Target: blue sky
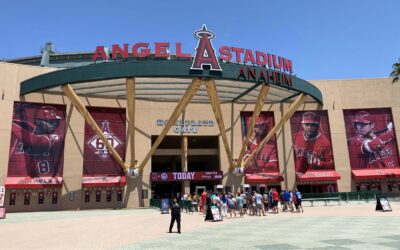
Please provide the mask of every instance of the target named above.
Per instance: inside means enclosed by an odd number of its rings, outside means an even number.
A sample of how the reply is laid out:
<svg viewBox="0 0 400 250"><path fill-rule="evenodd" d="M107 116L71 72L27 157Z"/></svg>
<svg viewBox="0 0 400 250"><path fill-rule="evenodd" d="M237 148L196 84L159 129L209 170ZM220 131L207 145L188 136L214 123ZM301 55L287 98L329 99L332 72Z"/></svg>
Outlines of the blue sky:
<svg viewBox="0 0 400 250"><path fill-rule="evenodd" d="M306 80L387 77L392 69L392 65L400 56L399 0L346 0L324 1L320 0L254 1L207 1L131 1L125 0L103 1L84 1L80 0L58 1L3 1L0 10L0 27L2 34L0 41L0 59L7 59L38 55L46 42L54 42L57 52L69 52L94 51L96 46L128 43L131 45L138 42L183 42L183 51L192 53L197 43L192 33L204 24L217 35L213 42L215 48L225 45L262 51L282 56L292 60L294 73Z"/></svg>

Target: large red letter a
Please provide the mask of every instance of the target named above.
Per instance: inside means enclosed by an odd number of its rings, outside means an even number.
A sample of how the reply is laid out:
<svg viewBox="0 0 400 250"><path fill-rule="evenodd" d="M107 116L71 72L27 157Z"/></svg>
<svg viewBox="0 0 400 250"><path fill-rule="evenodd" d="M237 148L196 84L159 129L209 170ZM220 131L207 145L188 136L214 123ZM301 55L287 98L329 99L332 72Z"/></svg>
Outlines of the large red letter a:
<svg viewBox="0 0 400 250"><path fill-rule="evenodd" d="M199 30L195 32L195 37L200 40L199 41L196 51L191 69L199 70L203 70L203 66L206 65L210 65L210 70L213 70L222 71L216 56L215 51L211 43L211 41L215 36L213 33L207 30L205 25L203 25L202 30Z"/></svg>

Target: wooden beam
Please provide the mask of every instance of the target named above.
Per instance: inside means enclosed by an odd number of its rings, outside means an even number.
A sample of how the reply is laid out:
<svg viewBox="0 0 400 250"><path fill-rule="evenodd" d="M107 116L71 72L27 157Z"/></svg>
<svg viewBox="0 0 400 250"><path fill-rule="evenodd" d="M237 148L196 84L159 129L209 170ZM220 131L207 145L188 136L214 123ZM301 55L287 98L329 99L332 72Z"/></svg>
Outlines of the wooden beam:
<svg viewBox="0 0 400 250"><path fill-rule="evenodd" d="M188 170L188 160L187 162L188 156L188 137L186 136L182 136L181 139L181 166L182 172L187 172Z"/></svg>
<svg viewBox="0 0 400 250"><path fill-rule="evenodd" d="M187 172L188 170L188 137L183 135L181 137L181 171L183 172ZM184 192L185 193L190 193L190 181L188 180L184 180L182 183L182 189Z"/></svg>
<svg viewBox="0 0 400 250"><path fill-rule="evenodd" d="M152 155L162 141L169 130L175 123L180 114L181 114L193 97L195 95L201 84L201 79L197 78L196 77L188 87L185 93L175 108L175 109L168 120L168 121L161 133L157 138L150 150L142 162L139 167L139 171L141 172Z"/></svg>
<svg viewBox="0 0 400 250"><path fill-rule="evenodd" d="M290 107L284 114L278 124L275 125L263 140L259 143L257 147L247 159L246 158L244 162L242 165L245 169L249 163L262 148L266 142L267 142L275 135L278 130L282 128L284 124L293 114L298 108L305 100L308 97L303 92L295 101Z"/></svg>
<svg viewBox="0 0 400 250"><path fill-rule="evenodd" d="M117 162L123 170L125 172L127 172L128 168L118 153L112 146L103 133L93 118L88 111L83 103L80 99L76 94L70 84L61 86L64 93L69 99L83 117L85 120L94 131L98 137L102 140L104 144L112 156Z"/></svg>
<svg viewBox="0 0 400 250"><path fill-rule="evenodd" d="M227 156L228 156L229 165L229 169L233 169L233 159L229 146L228 140L226 135L225 128L222 115L220 104L217 93L217 91L214 80L206 80L205 82L210 100L211 105L220 131L223 142Z"/></svg>
<svg viewBox="0 0 400 250"><path fill-rule="evenodd" d="M126 78L126 84L127 102L128 116L129 122L128 126L130 142L130 154L131 156L129 165L128 163L126 164L130 167L135 167L135 114L135 79L133 78Z"/></svg>
<svg viewBox="0 0 400 250"><path fill-rule="evenodd" d="M249 140L253 133L255 124L258 117L261 111L265 101L265 99L268 94L270 87L269 85L263 84L260 91L253 113L249 127L245 138L243 142L241 151L237 162L241 163L243 159L243 157L248 146ZM231 168L230 171L232 170Z"/></svg>
<svg viewBox="0 0 400 250"><path fill-rule="evenodd" d="M253 86L249 88L238 96L231 101L234 102L238 100L250 92L255 89L260 85L263 83L261 82L259 82L253 85Z"/></svg>

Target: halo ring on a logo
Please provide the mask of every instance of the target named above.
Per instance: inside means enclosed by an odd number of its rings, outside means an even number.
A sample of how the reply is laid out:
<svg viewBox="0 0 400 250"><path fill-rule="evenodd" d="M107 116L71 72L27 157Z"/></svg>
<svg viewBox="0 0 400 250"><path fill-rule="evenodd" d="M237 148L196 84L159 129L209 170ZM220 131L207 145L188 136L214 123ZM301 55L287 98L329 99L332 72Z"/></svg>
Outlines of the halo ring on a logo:
<svg viewBox="0 0 400 250"><path fill-rule="evenodd" d="M199 39L201 39L203 34L205 34L210 40L214 38L215 36L216 35L212 32L207 30L206 26L204 24L201 30L199 30L195 31L194 36Z"/></svg>

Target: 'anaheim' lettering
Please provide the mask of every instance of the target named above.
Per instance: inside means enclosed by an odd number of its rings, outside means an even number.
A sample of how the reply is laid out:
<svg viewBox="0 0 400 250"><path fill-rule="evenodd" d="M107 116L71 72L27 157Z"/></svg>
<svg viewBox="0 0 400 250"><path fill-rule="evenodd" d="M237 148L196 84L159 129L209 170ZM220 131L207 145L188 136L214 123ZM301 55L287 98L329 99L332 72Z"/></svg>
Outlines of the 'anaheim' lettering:
<svg viewBox="0 0 400 250"><path fill-rule="evenodd" d="M285 74L285 73L261 68L249 67L240 67L239 72L237 78L239 80L246 80L265 83L277 85L280 85L288 87L292 87L292 75Z"/></svg>

